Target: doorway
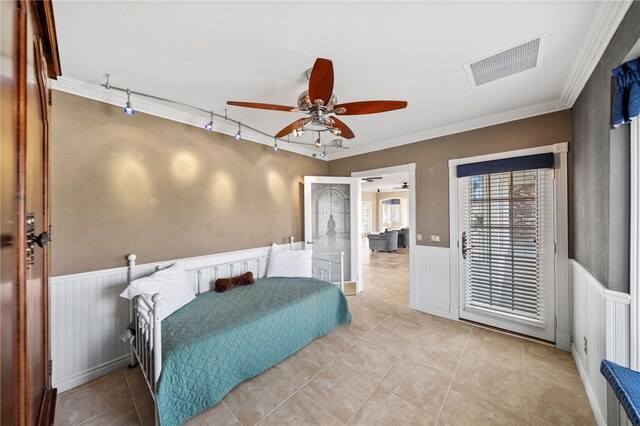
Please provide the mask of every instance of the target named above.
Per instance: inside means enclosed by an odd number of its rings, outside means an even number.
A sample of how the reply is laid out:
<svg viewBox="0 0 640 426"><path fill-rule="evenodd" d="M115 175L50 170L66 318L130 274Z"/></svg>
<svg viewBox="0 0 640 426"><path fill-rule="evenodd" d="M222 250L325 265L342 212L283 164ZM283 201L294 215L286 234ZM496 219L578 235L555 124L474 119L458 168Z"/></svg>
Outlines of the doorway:
<svg viewBox="0 0 640 426"><path fill-rule="evenodd" d="M360 237L362 270L362 289L368 295L402 307L413 306L414 263L415 231L415 163L397 166L354 172L350 175L359 179L362 191L360 224L362 232Z"/></svg>

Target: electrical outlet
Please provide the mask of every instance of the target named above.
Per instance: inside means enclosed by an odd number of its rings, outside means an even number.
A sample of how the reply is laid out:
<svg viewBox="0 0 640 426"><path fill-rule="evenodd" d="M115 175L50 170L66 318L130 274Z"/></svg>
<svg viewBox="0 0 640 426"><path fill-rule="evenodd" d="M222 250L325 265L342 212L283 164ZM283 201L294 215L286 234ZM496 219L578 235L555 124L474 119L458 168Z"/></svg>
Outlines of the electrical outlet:
<svg viewBox="0 0 640 426"><path fill-rule="evenodd" d="M588 354L588 341L586 337L587 336L583 336L584 342L583 344L584 350L585 355Z"/></svg>
<svg viewBox="0 0 640 426"><path fill-rule="evenodd" d="M422 241L422 234L417 234L416 236L416 240L420 242Z"/></svg>

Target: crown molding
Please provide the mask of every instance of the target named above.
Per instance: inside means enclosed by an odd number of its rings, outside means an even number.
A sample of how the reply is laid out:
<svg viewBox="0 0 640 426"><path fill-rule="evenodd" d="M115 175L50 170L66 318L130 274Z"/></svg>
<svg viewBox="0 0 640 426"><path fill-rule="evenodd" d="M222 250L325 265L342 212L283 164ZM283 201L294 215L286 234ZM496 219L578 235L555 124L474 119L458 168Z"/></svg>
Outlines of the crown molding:
<svg viewBox="0 0 640 426"><path fill-rule="evenodd" d="M562 100L570 109L574 104L605 51L632 3L634 0L618 0L616 1L608 1L602 2L596 15L597 17L592 23L576 60L563 89L561 97Z"/></svg>
<svg viewBox="0 0 640 426"><path fill-rule="evenodd" d="M505 123L531 117L550 113L568 109L569 107L560 101L552 101L554 102L545 103L490 115L425 131L395 138L374 144L357 147L351 146L349 152L341 151L330 153L327 158L330 160L334 160L409 144L422 142L427 140L486 127Z"/></svg>
<svg viewBox="0 0 640 426"><path fill-rule="evenodd" d="M101 86L62 76L55 80L50 80L51 88L64 92L116 106L122 107L127 101L127 94L114 90L109 90ZM143 113L178 122L203 129L203 124L210 120L210 116L204 113L198 114L167 106L157 101L152 101L141 97L133 99L136 113ZM232 136L236 134L238 128L236 124L219 118L214 118L215 128L214 132ZM273 139L244 128L242 134L242 140L258 143L272 147ZM307 156L314 154L315 150L298 145L290 144L280 141L278 146L281 150L288 151ZM317 160L327 160L321 158Z"/></svg>

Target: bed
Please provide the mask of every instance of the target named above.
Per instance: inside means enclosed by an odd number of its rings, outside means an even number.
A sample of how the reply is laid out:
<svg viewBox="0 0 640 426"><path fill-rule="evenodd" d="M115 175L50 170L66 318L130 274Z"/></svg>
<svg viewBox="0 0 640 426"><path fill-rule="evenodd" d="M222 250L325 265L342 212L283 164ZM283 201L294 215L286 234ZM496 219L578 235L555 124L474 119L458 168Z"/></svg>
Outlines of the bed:
<svg viewBox="0 0 640 426"><path fill-rule="evenodd" d="M179 425L214 406L232 389L241 382L259 374L298 351L313 340L330 332L338 325L350 322L351 317L341 283L335 284L316 278L258 278L253 285L236 287L225 293L210 291L201 292L201 286L198 282L198 294L196 298L160 322L158 312L162 307L161 295L154 295L150 300L137 297L132 300L132 314L134 333L132 344L132 365L139 362L156 404L156 423L164 426ZM135 277L135 255L130 261L129 276ZM323 277L323 271L314 270L314 274ZM204 268L199 268L196 272L199 278ZM206 268L219 268L220 264Z"/></svg>

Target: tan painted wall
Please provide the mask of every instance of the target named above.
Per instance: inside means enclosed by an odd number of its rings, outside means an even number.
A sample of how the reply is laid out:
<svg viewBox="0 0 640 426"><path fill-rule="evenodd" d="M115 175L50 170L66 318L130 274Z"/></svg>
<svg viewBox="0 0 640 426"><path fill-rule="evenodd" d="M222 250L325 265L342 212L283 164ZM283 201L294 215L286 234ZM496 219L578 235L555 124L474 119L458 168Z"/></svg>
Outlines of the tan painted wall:
<svg viewBox="0 0 640 426"><path fill-rule="evenodd" d="M140 113L132 117L124 115L121 108L56 91L53 98L51 158L53 242L52 247L52 271L54 276L126 265L125 256L133 252L144 263L254 247L276 242L285 242L291 234L299 241L303 236L303 175L327 175L328 167L326 162L283 151L276 153L269 147L246 141L237 141L231 137Z"/></svg>
<svg viewBox="0 0 640 426"><path fill-rule="evenodd" d="M452 135L329 162L329 173L334 176L349 176L351 172L368 170L411 163L416 163L416 198L417 233L423 234L423 241L417 243L449 247L449 234L448 159L467 157L571 141L571 112L566 110L558 112ZM441 244L431 244L426 241L430 234L441 234Z"/></svg>

